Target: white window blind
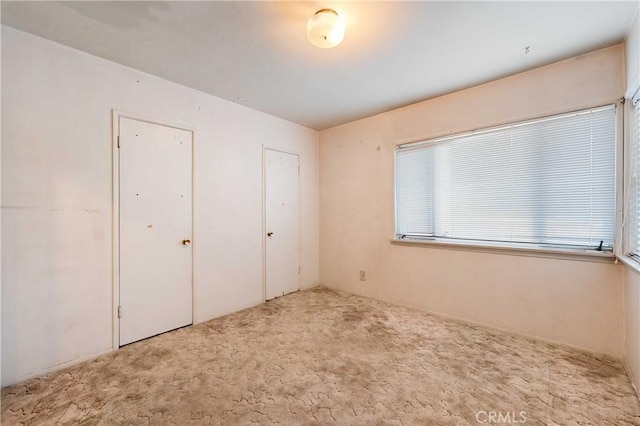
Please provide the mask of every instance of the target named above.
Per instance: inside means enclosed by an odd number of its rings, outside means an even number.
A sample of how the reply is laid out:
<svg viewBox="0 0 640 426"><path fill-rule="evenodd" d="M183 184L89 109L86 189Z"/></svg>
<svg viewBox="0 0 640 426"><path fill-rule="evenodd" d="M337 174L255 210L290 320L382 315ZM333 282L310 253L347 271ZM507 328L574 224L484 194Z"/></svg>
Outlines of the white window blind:
<svg viewBox="0 0 640 426"><path fill-rule="evenodd" d="M431 238L504 243L528 244L609 250L613 247L615 226L615 105L509 125L504 127L411 144L399 145L396 154L396 237L410 239Z"/></svg>
<svg viewBox="0 0 640 426"><path fill-rule="evenodd" d="M629 152L631 160L629 165L630 169L627 177L629 197L626 201L628 205L625 216L629 254L640 259L640 182L639 177L640 155L640 92L632 101L631 111L630 136Z"/></svg>

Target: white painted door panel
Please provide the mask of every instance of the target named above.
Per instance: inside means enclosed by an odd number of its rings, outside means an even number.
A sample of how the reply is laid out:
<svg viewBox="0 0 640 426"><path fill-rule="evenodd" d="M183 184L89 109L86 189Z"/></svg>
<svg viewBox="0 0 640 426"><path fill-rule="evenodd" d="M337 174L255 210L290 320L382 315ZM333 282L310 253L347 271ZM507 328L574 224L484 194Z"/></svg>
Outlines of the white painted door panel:
<svg viewBox="0 0 640 426"><path fill-rule="evenodd" d="M119 121L120 146L119 153L119 227L120 295L121 317L119 323L119 344L123 345L187 325L192 324L192 250L190 242L192 238L192 132L184 130L121 117Z"/></svg>
<svg viewBox="0 0 640 426"><path fill-rule="evenodd" d="M267 235L266 240L266 300L281 296L299 290L299 160L297 155L282 152L269 149L265 149L265 219Z"/></svg>

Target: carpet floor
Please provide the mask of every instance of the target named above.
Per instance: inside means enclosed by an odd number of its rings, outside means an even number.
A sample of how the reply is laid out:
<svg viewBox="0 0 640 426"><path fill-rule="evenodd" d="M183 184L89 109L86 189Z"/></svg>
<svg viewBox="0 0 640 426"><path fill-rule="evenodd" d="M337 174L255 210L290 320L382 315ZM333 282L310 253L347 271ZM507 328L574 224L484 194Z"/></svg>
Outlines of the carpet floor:
<svg viewBox="0 0 640 426"><path fill-rule="evenodd" d="M640 425L640 405L620 362L596 358L577 351L442 318L414 310L330 290L319 288L292 294L237 313L131 344L107 355L52 374L2 389L1 416L2 425L25 424L124 424L221 425L252 424L460 425L469 424L546 424Z"/></svg>

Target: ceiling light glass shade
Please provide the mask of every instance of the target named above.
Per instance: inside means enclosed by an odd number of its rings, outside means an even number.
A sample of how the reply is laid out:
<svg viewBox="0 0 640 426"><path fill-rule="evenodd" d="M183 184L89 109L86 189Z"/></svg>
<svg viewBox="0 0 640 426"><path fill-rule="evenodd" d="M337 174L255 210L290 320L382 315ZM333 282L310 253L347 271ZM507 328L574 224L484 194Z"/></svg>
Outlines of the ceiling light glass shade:
<svg viewBox="0 0 640 426"><path fill-rule="evenodd" d="M310 18L307 23L307 37L310 43L319 48L331 48L336 46L344 40L345 26L344 19L337 14L337 12L331 9L321 9Z"/></svg>

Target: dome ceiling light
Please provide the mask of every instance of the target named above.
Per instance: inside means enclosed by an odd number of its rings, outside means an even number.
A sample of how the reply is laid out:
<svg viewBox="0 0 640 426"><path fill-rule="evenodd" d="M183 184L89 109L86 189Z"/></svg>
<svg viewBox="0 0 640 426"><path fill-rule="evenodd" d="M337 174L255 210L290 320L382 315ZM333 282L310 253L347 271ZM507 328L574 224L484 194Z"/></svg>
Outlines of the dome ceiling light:
<svg viewBox="0 0 640 426"><path fill-rule="evenodd" d="M307 22L307 37L310 43L319 48L331 48L340 44L344 40L345 27L345 23L343 18L339 16L335 10L325 8L317 11Z"/></svg>

